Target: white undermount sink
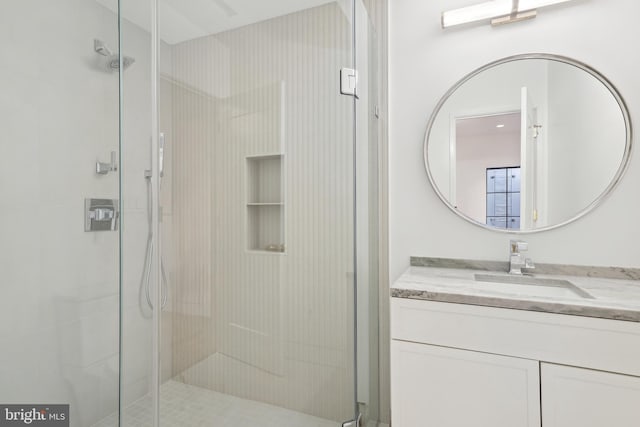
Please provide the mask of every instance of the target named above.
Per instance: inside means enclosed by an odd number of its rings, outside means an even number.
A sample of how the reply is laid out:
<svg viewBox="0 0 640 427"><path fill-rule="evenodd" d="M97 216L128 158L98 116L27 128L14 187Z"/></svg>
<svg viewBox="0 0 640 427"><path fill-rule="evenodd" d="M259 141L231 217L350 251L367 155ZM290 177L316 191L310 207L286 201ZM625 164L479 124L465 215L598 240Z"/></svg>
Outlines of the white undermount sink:
<svg viewBox="0 0 640 427"><path fill-rule="evenodd" d="M482 274L478 273L474 275L474 279L482 289L512 294L545 297L553 297L574 298L578 297L588 299L593 299L594 297L582 289L576 286L567 280L535 277L525 275L521 276L511 275L489 274Z"/></svg>

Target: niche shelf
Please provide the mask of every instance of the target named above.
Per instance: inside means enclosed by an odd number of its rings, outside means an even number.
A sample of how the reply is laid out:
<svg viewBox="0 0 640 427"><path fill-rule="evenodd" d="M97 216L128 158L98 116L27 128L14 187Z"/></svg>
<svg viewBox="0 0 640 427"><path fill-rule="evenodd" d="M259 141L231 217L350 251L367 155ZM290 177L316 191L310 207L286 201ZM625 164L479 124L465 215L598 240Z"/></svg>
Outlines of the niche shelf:
<svg viewBox="0 0 640 427"><path fill-rule="evenodd" d="M246 158L246 168L247 186L246 190L247 228L247 250L256 252L281 254L285 252L284 237L284 209L283 186L283 155L279 154L260 156L250 156Z"/></svg>

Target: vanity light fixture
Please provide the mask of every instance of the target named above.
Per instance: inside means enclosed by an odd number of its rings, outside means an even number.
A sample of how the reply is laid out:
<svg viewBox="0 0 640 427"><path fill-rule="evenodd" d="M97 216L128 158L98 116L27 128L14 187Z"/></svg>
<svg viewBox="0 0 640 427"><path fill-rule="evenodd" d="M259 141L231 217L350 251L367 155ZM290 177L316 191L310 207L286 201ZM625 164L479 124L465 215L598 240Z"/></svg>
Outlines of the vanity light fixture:
<svg viewBox="0 0 640 427"><path fill-rule="evenodd" d="M466 7L443 12L441 22L443 28L490 19L492 26L515 22L536 17L538 8L544 7L567 2L572 0L493 0Z"/></svg>

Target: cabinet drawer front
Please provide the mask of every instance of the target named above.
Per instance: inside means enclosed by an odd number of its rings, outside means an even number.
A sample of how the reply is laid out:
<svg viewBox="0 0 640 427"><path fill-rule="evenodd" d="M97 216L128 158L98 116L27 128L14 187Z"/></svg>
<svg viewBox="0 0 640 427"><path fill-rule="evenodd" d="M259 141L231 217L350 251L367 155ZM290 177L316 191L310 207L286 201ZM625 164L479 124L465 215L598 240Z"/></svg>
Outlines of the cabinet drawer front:
<svg viewBox="0 0 640 427"><path fill-rule="evenodd" d="M392 340L392 426L400 427L540 427L539 363L535 361Z"/></svg>
<svg viewBox="0 0 640 427"><path fill-rule="evenodd" d="M391 299L391 336L395 339L478 351L544 361L640 376L640 323L496 308L396 298Z"/></svg>
<svg viewBox="0 0 640 427"><path fill-rule="evenodd" d="M542 413L543 426L548 427L638 427L640 423L640 378L636 377L578 368L543 363L541 367Z"/></svg>

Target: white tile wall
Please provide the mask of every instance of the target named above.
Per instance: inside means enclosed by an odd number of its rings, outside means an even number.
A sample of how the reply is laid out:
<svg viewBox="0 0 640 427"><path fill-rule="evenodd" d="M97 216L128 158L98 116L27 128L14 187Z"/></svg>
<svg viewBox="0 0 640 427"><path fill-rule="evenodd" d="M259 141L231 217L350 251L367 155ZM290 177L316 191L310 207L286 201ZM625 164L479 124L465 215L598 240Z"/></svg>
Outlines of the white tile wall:
<svg viewBox="0 0 640 427"><path fill-rule="evenodd" d="M0 92L0 126L2 130L0 141L0 287L0 402L43 402L71 404L72 426L88 425L112 412L116 406L118 389L118 233L84 233L84 197L118 197L118 178L116 174L98 177L94 172L95 161L109 159L110 151L118 149L118 76L98 68L98 59L93 50L93 38L100 38L115 47L117 39L117 16L91 1L75 0L58 1L28 0L4 5L0 18Z"/></svg>

